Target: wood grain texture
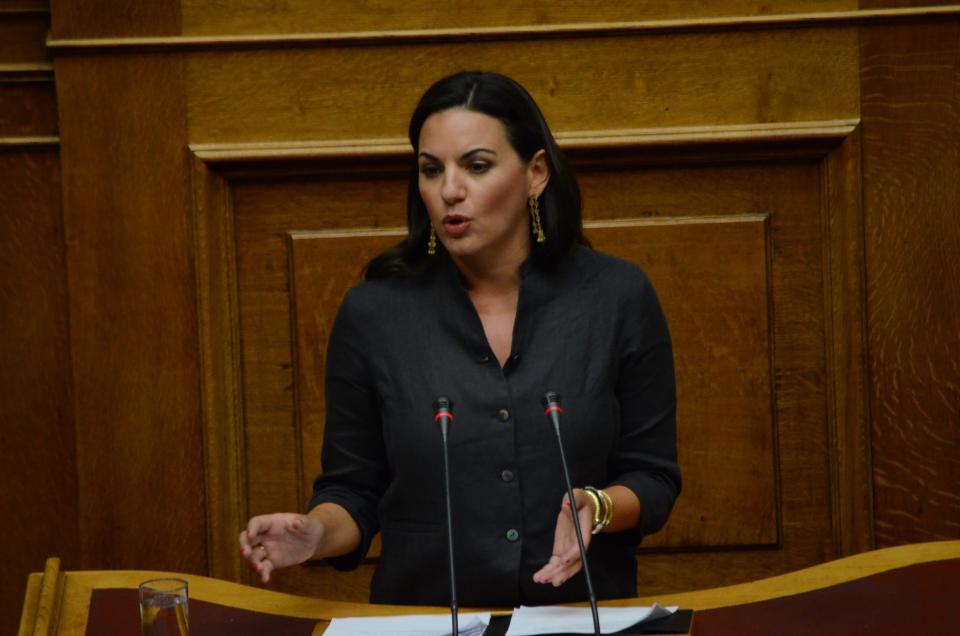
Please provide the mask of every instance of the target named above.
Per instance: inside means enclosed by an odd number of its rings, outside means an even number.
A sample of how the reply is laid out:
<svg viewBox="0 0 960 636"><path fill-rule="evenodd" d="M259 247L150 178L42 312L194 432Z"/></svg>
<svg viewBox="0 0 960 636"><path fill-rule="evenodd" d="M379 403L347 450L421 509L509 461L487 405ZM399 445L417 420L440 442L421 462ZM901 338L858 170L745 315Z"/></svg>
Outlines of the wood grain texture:
<svg viewBox="0 0 960 636"><path fill-rule="evenodd" d="M587 219L614 219L628 212L650 218L703 215L722 216L748 214L769 215L770 277L772 291L773 405L775 413L780 542L776 548L745 551L662 551L641 547L638 587L642 593L660 589L690 589L768 575L822 560L833 555L837 545L831 531L829 458L831 451L825 433L825 396L824 321L819 184L823 176L817 161L724 164L717 161L681 168L651 166L622 172L580 171ZM702 317L706 325L719 326L720 317ZM725 447L720 441L704 446L711 450ZM686 252L674 256L688 259Z"/></svg>
<svg viewBox="0 0 960 636"><path fill-rule="evenodd" d="M861 74L863 101L864 196L872 424L874 459L874 495L877 545L886 546L924 539L955 537L960 533L960 361L960 258L960 230L957 223L960 194L960 21L909 27L866 28L861 35Z"/></svg>
<svg viewBox="0 0 960 636"><path fill-rule="evenodd" d="M0 75L0 137L33 136L56 136L58 129L55 89L53 81L4 81Z"/></svg>
<svg viewBox="0 0 960 636"><path fill-rule="evenodd" d="M11 14L49 14L49 4L48 0L4 0L0 6L0 13Z"/></svg>
<svg viewBox="0 0 960 636"><path fill-rule="evenodd" d="M426 84L466 65L502 71L520 81L534 95L555 132L703 125L705 112L714 125L855 118L857 114L856 30L842 28L726 34L688 34L659 38L589 38L570 40L484 42L252 52L198 53L188 61L191 143L366 139L404 137L408 117Z"/></svg>
<svg viewBox="0 0 960 636"><path fill-rule="evenodd" d="M50 0L52 38L72 38L126 36L153 36L176 35L180 34L180 0L152 0L145 2L134 0Z"/></svg>
<svg viewBox="0 0 960 636"><path fill-rule="evenodd" d="M779 542L777 465L771 372L774 366L771 322L773 292L769 278L767 219L766 215L621 219L588 223L587 234L595 248L640 265L656 289L669 325L677 374L677 429L679 460L686 485L665 529L645 541L645 547L698 548L778 546ZM716 446L722 443L724 452L716 453Z"/></svg>
<svg viewBox="0 0 960 636"><path fill-rule="evenodd" d="M19 631L17 632L18 636L34 636L41 593L41 586L43 579L43 574L37 573L33 573L28 577L25 592L23 605L21 609L21 615Z"/></svg>
<svg viewBox="0 0 960 636"><path fill-rule="evenodd" d="M75 409L77 431L81 544L85 566L134 567L149 563L196 572L206 571L205 512L196 301L190 216L189 162L186 148L181 61L175 58L57 59L56 68L61 118L64 211L67 239Z"/></svg>
<svg viewBox="0 0 960 636"><path fill-rule="evenodd" d="M960 5L950 4L942 6L805 13L668 20L656 20L546 25L424 29L330 33L324 32L227 35L179 35L132 37L101 37L66 39L52 38L48 40L48 49L57 54L121 53L239 51L280 49L395 46L401 45L512 41L522 40L531 41L608 37L646 37L659 35L729 33L788 30L821 29L895 23L902 24L943 19L953 19L960 15Z"/></svg>
<svg viewBox="0 0 960 636"><path fill-rule="evenodd" d="M827 424L831 447L837 451L830 456L833 481L834 534L839 538L841 554L847 555L871 549L874 545L871 449L870 440L868 354L866 335L866 268L864 252L861 170L861 136L859 126L824 161L822 224L824 231L824 270L827 274L825 303L828 334L828 399Z"/></svg>
<svg viewBox="0 0 960 636"><path fill-rule="evenodd" d="M345 231L293 232L289 234L290 306L293 329L294 381L301 450L300 480L306 498L312 493L312 479L321 472L320 458L326 413L325 378L326 351L333 320L347 291L361 280L360 270L365 263L406 236L405 228L390 228L379 231L361 230Z"/></svg>
<svg viewBox="0 0 960 636"><path fill-rule="evenodd" d="M50 56L46 47L46 38L49 27L49 16L43 13L0 13L0 64L26 64L44 62L49 62Z"/></svg>
<svg viewBox="0 0 960 636"><path fill-rule="evenodd" d="M24 607L24 616L20 626L20 636L50 636L55 633L59 625L59 612L63 598L64 585L60 568L60 559L56 557L51 557L46 560L43 574L31 574L28 585L27 597Z"/></svg>
<svg viewBox="0 0 960 636"><path fill-rule="evenodd" d="M654 0L633 0L624 3L563 1L547 2L531 2L511 0L479 8L476 4L459 0L422 0L414 4L393 0L375 0L363 3L361 11L355 3L340 1L317 3L310 0L286 0L280 3L267 0L250 0L240 3L223 0L182 0L183 32L189 34L379 31L385 30L559 24L591 22L619 22L623 21L757 15L855 9L857 0L725 0L706 3L696 0L677 0L665 3Z"/></svg>
<svg viewBox="0 0 960 636"><path fill-rule="evenodd" d="M306 423L302 441L296 431L298 413L294 407L294 348L291 327L292 323L287 232L299 230L342 230L354 227L387 227L396 225L396 207L390 203L403 199L402 181L373 174L364 179L342 175L293 182L288 178L238 182L232 194L235 215L239 314L243 330L244 410L248 434L258 436L248 443L257 450L248 454L250 473L260 475L248 491L250 515L276 509L279 504L295 510L303 509L308 499L319 456L310 451L309 469L304 480L299 470L302 443L312 451L319 448L319 433ZM359 281L364 260L361 252L336 261L337 272L329 284L350 285ZM340 303L337 297L325 310L335 312Z"/></svg>
<svg viewBox="0 0 960 636"><path fill-rule="evenodd" d="M654 602L699 610L752 603L821 589L910 565L958 558L960 554L960 541L946 541L911 545L873 551L774 577L734 586L644 597L619 601L602 602L604 606L650 605ZM339 617L400 615L418 613L448 613L445 607L397 606L342 602L299 594L286 594L190 574L176 573L188 580L192 598L237 608L294 617L314 618L321 622L314 634L322 634L329 619ZM30 576L29 585L38 599L21 624L21 635L34 634L31 628L42 622L38 610L44 598L57 599L53 618L59 629L49 635L82 633L86 629L92 591L107 589L134 589L143 580L173 574L169 572L145 571L122 571L60 572L53 568Z"/></svg>
<svg viewBox="0 0 960 636"><path fill-rule="evenodd" d="M890 8L913 7L939 6L956 4L951 0L860 0L860 4L861 8L877 9Z"/></svg>
<svg viewBox="0 0 960 636"><path fill-rule="evenodd" d="M59 193L60 174L57 147L21 150L0 148L0 346L0 420L3 432L0 457L7 485L0 490L0 510L9 521L0 555L9 573L9 582L0 588L0 633L13 633L23 598L26 573L36 570L53 549L72 567L82 566L78 560L75 440L71 405L68 306L64 236Z"/></svg>
<svg viewBox="0 0 960 636"><path fill-rule="evenodd" d="M208 570L210 575L236 581L247 580L248 571L238 560L236 547L225 540L239 531L247 523L245 435L241 426L242 398L239 332L237 311L235 242L223 239L233 235L233 217L227 182L205 163L192 154L194 252L197 274L197 306L199 322L199 360L201 367L201 388L205 476Z"/></svg>

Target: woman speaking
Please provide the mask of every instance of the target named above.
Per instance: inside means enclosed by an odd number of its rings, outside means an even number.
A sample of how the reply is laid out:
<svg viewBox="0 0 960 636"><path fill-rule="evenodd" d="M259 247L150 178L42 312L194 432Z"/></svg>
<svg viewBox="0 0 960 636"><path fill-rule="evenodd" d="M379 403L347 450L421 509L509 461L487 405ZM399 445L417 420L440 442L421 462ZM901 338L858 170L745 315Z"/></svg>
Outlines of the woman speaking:
<svg viewBox="0 0 960 636"><path fill-rule="evenodd" d="M371 602L442 605L449 602L441 440L432 409L438 395L448 396L454 405L449 447L458 595L461 606L517 606L586 600L587 594L554 431L540 402L548 389L562 395L564 442L594 588L599 599L636 596L635 546L665 523L682 485L676 455L674 368L668 329L652 285L637 266L590 249L583 235L579 189L537 105L523 87L499 73L464 72L440 80L424 93L408 124L413 153L407 202L408 236L366 265L365 280L346 294L331 332L326 364L326 419L322 463L307 514L281 513L253 517L240 535L241 552L265 583L275 569L323 557L343 571L358 566L377 531L382 535L382 552L371 586Z"/></svg>

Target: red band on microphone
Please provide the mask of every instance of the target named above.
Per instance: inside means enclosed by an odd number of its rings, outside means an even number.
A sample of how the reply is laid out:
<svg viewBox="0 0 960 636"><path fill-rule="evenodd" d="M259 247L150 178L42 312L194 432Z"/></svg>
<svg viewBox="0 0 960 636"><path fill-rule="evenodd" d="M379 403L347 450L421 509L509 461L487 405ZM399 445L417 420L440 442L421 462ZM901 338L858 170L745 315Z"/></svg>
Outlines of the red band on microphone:
<svg viewBox="0 0 960 636"><path fill-rule="evenodd" d="M544 410L545 415L549 415L550 412L555 411L559 413L563 413L563 409L558 405L552 405L547 407L545 411Z"/></svg>
<svg viewBox="0 0 960 636"><path fill-rule="evenodd" d="M445 417L451 420L453 419L453 414L449 411L442 411L435 414L435 421L439 421L441 417Z"/></svg>

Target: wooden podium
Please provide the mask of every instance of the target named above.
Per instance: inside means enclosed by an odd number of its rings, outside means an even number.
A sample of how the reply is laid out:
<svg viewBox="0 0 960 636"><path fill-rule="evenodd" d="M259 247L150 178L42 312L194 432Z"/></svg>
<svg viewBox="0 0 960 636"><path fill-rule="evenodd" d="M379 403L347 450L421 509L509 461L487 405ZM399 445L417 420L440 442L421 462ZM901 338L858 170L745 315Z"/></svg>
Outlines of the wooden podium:
<svg viewBox="0 0 960 636"><path fill-rule="evenodd" d="M960 540L909 545L869 552L755 582L705 590L604 603L608 605L648 605L657 602L696 610L691 633L697 636L767 634L914 634L924 636L953 635L960 622ZM195 575L148 571L59 571L59 559L50 558L44 572L29 575L19 636L87 635L140 633L136 588L143 580L163 576L175 576L189 581L193 633L208 635L230 634L320 635L333 617L428 613L446 613L448 609L347 603L280 593Z"/></svg>

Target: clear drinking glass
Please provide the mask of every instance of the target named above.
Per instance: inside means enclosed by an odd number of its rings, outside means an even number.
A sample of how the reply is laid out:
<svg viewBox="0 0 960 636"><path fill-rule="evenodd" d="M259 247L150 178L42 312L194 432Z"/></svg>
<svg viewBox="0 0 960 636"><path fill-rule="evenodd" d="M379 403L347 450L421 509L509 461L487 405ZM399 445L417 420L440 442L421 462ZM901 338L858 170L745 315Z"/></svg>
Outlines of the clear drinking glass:
<svg viewBox="0 0 960 636"><path fill-rule="evenodd" d="M188 603L188 582L182 579L170 578L160 578L146 581L140 584L139 590L142 636L189 636Z"/></svg>

